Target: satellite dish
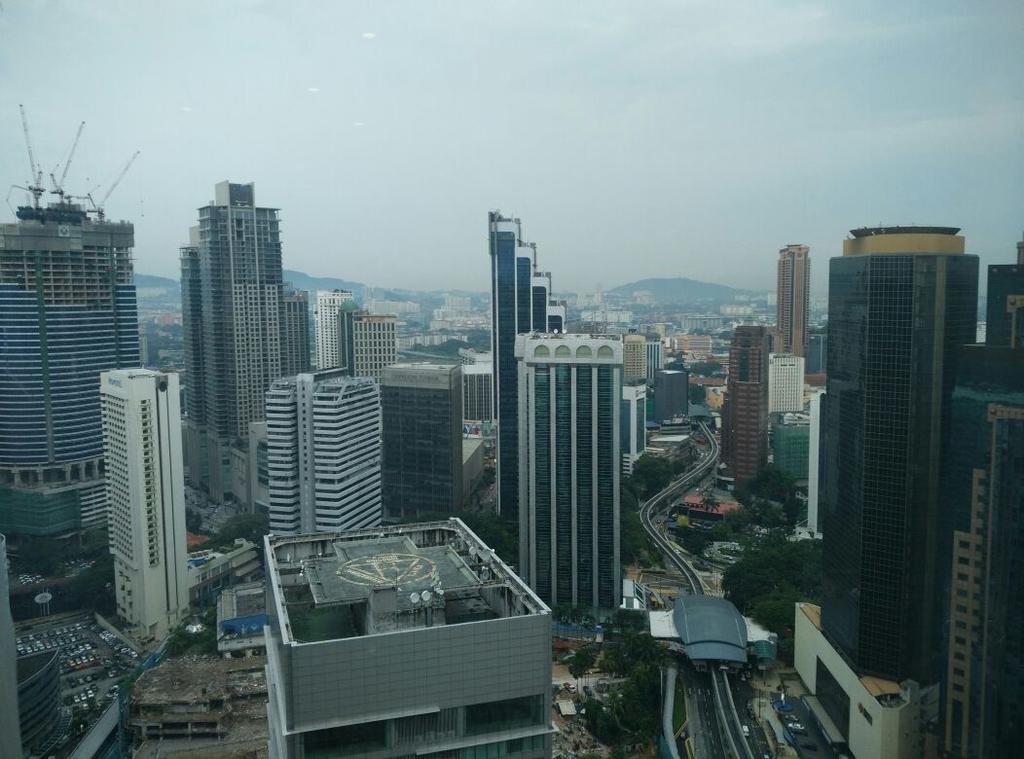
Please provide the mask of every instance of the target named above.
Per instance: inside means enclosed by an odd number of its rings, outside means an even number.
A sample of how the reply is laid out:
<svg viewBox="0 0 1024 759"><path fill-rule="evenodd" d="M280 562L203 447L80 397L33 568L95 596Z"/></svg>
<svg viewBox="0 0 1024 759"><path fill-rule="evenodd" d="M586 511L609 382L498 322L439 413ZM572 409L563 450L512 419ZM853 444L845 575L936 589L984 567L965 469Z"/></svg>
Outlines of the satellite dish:
<svg viewBox="0 0 1024 759"><path fill-rule="evenodd" d="M410 594L409 600L414 606L418 604L419 600L419 593L415 592Z"/></svg>
<svg viewBox="0 0 1024 759"><path fill-rule="evenodd" d="M44 591L35 596L34 600L36 604L43 605L49 603L53 597L51 593L47 591Z"/></svg>
<svg viewBox="0 0 1024 759"><path fill-rule="evenodd" d="M432 597L432 596L429 590L425 590L419 595L424 603L429 603Z"/></svg>

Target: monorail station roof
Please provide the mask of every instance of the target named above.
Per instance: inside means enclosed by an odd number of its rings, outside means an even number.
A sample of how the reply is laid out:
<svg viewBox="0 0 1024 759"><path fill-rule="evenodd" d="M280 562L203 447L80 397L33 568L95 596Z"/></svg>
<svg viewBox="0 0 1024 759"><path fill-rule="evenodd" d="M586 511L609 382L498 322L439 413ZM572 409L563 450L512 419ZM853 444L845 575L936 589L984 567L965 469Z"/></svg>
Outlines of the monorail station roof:
<svg viewBox="0 0 1024 759"><path fill-rule="evenodd" d="M742 664L747 662L747 629L745 621L733 604L725 599L707 596L684 596L676 600L672 612L651 612L650 617L650 630L653 637L678 641L689 659L695 662L724 662Z"/></svg>

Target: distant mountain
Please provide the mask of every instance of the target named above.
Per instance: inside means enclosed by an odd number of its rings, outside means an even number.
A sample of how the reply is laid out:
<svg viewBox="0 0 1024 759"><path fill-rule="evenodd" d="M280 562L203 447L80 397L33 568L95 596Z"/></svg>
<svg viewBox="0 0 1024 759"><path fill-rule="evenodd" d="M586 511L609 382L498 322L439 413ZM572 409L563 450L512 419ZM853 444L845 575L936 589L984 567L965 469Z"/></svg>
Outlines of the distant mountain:
<svg viewBox="0 0 1024 759"><path fill-rule="evenodd" d="M162 294L173 295L179 292L179 283L176 279L138 273L134 273L134 283L138 291L145 290L149 291L153 294Z"/></svg>
<svg viewBox="0 0 1024 759"><path fill-rule="evenodd" d="M701 302L729 303L733 301L737 295L748 295L749 291L718 284L678 277L676 278L655 278L645 279L619 286L607 292L629 299L636 291L646 291L651 293L658 304Z"/></svg>
<svg viewBox="0 0 1024 759"><path fill-rule="evenodd" d="M283 280L297 289L310 292L313 299L317 290L329 290L338 289L351 291L357 299L362 299L366 287L363 283L346 281L342 279L329 277L315 277L302 272L284 269L283 274Z"/></svg>

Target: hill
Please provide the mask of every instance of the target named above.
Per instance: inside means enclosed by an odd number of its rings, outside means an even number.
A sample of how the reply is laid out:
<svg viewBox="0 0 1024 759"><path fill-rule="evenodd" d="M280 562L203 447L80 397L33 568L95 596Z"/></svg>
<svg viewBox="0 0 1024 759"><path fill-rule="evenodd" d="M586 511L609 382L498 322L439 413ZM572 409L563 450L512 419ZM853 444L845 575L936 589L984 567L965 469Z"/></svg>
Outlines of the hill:
<svg viewBox="0 0 1024 759"><path fill-rule="evenodd" d="M678 277L676 278L649 278L619 286L607 292L626 298L631 298L633 293L639 291L649 291L659 304L674 303L706 302L725 303L732 302L737 295L747 295L751 292L719 284Z"/></svg>
<svg viewBox="0 0 1024 759"><path fill-rule="evenodd" d="M134 273L134 283L138 291L146 291L151 294L157 295L162 294L169 295L175 295L179 293L179 282L175 279L138 273Z"/></svg>
<svg viewBox="0 0 1024 759"><path fill-rule="evenodd" d="M362 299L366 284L330 277L316 277L299 271L283 269L283 280L297 289L309 292L314 299L317 290L329 290L338 289L351 291L357 299Z"/></svg>

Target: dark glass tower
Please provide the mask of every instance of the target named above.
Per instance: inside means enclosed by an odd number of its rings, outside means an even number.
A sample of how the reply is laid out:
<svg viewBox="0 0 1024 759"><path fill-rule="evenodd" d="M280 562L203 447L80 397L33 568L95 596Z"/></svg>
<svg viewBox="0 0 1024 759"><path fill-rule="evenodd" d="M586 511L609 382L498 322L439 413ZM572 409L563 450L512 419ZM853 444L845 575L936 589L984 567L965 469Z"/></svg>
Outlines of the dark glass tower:
<svg viewBox="0 0 1024 759"><path fill-rule="evenodd" d="M1017 243L1017 264L991 265L988 270L987 306L986 319L986 345L1024 347L1024 240Z"/></svg>
<svg viewBox="0 0 1024 759"><path fill-rule="evenodd" d="M1024 720L1024 601L1019 581L1024 574L1024 345L1009 346L1006 331L988 331L985 345L964 346L961 351L944 456L942 491L949 508L942 555L947 558L943 579L945 651L943 691L945 749L954 757L1014 757ZM989 311L1014 315L1010 298L1023 291L1019 266L989 266Z"/></svg>
<svg viewBox="0 0 1024 759"><path fill-rule="evenodd" d="M106 500L103 467L103 439L99 395L100 371L140 366L138 323L131 253L134 241L133 224L90 219L78 205L56 204L46 209L20 208L18 223L0 225L0 530L17 534L50 535L106 524Z"/></svg>
<svg viewBox="0 0 1024 759"><path fill-rule="evenodd" d="M939 682L941 636L936 622L940 606L940 484L942 436L949 426L950 404L960 346L975 339L978 257L964 254L964 240L955 228L858 228L844 244L843 256L830 261L829 296L828 376L822 424L822 486L819 506L824 532L824 594L821 617L825 634L859 673L876 675L895 681L911 678L924 685Z"/></svg>
<svg viewBox="0 0 1024 759"><path fill-rule="evenodd" d="M383 368L381 384L381 402L383 418L382 485L385 519L399 520L431 513L451 513L460 510L463 501L462 472L462 426L463 422L462 373L460 366L424 364L397 364Z"/></svg>
<svg viewBox="0 0 1024 759"><path fill-rule="evenodd" d="M494 366L495 417L498 423L497 458L498 506L500 514L513 524L518 524L518 463L519 433L517 420L518 391L515 349L516 335L533 331L544 332L548 330L548 308L550 303L550 274L535 272L536 245L522 241L521 220L502 216L499 211L489 213L489 248L491 263L492 305L492 347ZM560 311L555 303L557 314L554 327L558 328L564 323L564 305Z"/></svg>
<svg viewBox="0 0 1024 759"><path fill-rule="evenodd" d="M519 516L520 573L546 603L615 610L621 601L619 511L619 488L621 453L622 344L618 337L534 334L520 337L517 346L519 361L519 430L520 511Z"/></svg>

